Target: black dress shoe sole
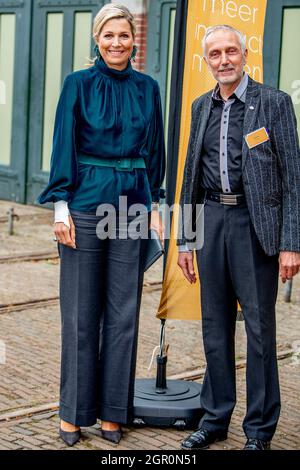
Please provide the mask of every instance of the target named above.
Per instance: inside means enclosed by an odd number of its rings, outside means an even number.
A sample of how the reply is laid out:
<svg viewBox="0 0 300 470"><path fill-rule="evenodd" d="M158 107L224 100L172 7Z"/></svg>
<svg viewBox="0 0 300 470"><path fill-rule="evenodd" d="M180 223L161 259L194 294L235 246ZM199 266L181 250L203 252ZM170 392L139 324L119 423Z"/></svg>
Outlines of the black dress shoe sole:
<svg viewBox="0 0 300 470"><path fill-rule="evenodd" d="M248 438L243 450L271 450L271 441L263 441L258 439L252 438Z"/></svg>
<svg viewBox="0 0 300 470"><path fill-rule="evenodd" d="M212 442L209 444L205 446L197 447L187 447L182 444L180 449L192 451L197 450L205 450L209 449L210 445L211 445L217 442L221 442L227 440L227 435L222 437L217 438Z"/></svg>
<svg viewBox="0 0 300 470"><path fill-rule="evenodd" d="M271 450L271 447L261 448L255 446L247 447L245 446L243 449L243 450L248 451L252 451L267 450Z"/></svg>

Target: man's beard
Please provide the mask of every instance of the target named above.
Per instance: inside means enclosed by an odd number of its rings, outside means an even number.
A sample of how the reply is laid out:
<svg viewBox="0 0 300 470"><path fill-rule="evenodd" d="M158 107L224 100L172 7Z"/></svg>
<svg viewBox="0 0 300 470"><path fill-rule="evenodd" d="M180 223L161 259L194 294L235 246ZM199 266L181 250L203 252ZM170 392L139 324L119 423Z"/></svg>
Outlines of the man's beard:
<svg viewBox="0 0 300 470"><path fill-rule="evenodd" d="M226 77L222 77L218 76L218 82L221 84L232 84L236 82L240 79L241 79L243 75L243 71L239 72L241 73L235 72L234 75Z"/></svg>

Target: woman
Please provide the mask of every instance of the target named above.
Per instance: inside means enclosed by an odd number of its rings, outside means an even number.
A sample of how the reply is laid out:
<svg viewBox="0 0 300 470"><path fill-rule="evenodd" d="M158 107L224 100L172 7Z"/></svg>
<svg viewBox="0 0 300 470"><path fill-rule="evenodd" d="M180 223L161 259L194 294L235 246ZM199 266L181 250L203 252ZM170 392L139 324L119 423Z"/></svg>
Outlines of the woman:
<svg viewBox="0 0 300 470"><path fill-rule="evenodd" d="M133 17L126 7L109 3L101 9L94 20L93 34L97 56L94 65L87 69L72 73L66 77L56 112L49 184L38 199L40 203L54 202L55 212L54 230L58 243L61 264L60 281L60 299L62 323L62 344L60 406L60 436L69 445L74 445L80 438L80 426L93 426L100 418L102 437L117 443L121 440L121 425L130 422L132 418L138 323L143 277L143 259L146 240L123 237L130 221L120 223L115 239L100 239L95 229L103 217L96 210L99 205L107 203L116 209L119 223L119 196L127 196L128 206L137 203L143 204L148 214L165 192L160 188L164 178L165 158L161 107L158 84L150 77L133 70L130 61L135 52L134 40L136 29ZM151 211L151 223L161 234L162 228L157 212Z"/></svg>

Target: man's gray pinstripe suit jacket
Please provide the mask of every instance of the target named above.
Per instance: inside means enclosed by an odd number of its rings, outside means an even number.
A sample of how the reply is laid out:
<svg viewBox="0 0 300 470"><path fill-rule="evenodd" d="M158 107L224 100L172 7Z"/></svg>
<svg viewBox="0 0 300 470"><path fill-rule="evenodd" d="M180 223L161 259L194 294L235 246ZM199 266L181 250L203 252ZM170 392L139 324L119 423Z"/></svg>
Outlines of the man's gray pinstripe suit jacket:
<svg viewBox="0 0 300 470"><path fill-rule="evenodd" d="M247 205L256 234L266 254L274 255L281 251L295 251L300 252L300 153L296 119L291 97L285 93L276 89L256 82L249 78L246 97L244 124L241 130L244 136L264 126L269 131L270 140L254 148L249 149L244 138L242 150L242 176ZM210 91L194 101L192 107L192 116L190 136L186 160L180 202L182 208L186 204L190 204L194 207L199 201L199 178L201 153L204 135L210 114L212 100ZM183 224L179 234L177 244L181 245L188 242L184 234L186 229Z"/></svg>

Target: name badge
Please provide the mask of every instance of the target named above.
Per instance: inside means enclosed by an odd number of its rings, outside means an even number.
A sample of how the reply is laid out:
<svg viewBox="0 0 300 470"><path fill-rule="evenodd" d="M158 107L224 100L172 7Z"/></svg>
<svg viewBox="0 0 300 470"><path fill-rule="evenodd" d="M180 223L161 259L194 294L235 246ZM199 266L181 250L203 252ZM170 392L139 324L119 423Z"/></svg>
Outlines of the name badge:
<svg viewBox="0 0 300 470"><path fill-rule="evenodd" d="M246 135L245 138L247 144L249 149L251 149L269 140L269 135L265 127L263 127L259 129Z"/></svg>

